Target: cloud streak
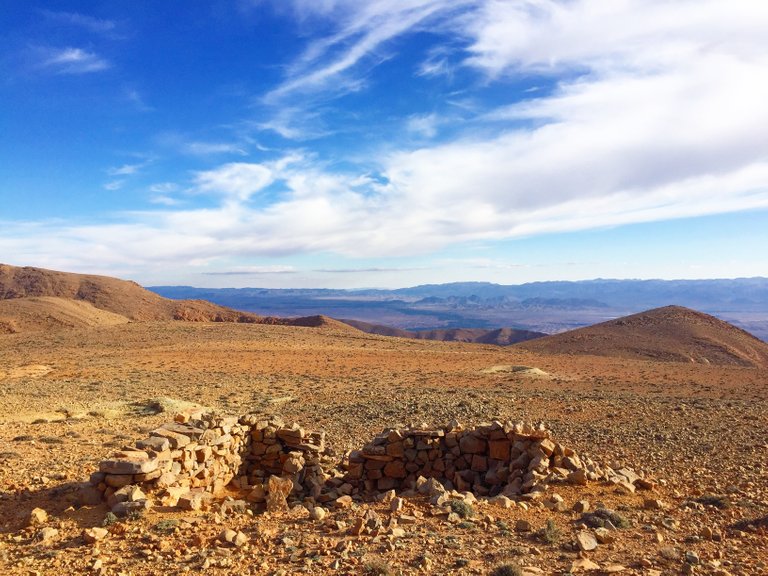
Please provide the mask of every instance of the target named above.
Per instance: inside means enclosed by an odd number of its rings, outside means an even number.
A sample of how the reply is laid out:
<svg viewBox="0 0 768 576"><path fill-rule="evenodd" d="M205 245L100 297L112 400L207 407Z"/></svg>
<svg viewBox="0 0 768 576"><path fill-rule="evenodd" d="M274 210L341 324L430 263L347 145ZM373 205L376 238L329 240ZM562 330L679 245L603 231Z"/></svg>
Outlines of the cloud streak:
<svg viewBox="0 0 768 576"><path fill-rule="evenodd" d="M109 61L99 56L95 52L90 52L80 48L70 47L64 48L49 48L40 50L40 58L38 64L39 68L58 74L67 74L76 75L85 74L102 71L108 69L111 65Z"/></svg>

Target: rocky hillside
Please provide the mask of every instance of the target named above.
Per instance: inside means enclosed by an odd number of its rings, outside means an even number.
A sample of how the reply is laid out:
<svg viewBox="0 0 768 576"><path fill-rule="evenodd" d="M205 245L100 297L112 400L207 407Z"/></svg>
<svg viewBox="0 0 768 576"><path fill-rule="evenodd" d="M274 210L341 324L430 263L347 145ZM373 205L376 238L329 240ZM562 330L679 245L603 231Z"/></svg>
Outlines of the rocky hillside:
<svg viewBox="0 0 768 576"><path fill-rule="evenodd" d="M552 354L583 354L614 357L711 364L729 366L768 367L768 345L744 330L709 315L679 306L666 306L587 327L523 343L518 345L530 351Z"/></svg>
<svg viewBox="0 0 768 576"><path fill-rule="evenodd" d="M17 267L0 264L0 333L30 332L58 328L70 328L147 321L229 322L271 324L312 327L351 328L327 317L315 316L290 319L261 316L217 305L204 300L172 300L158 295L133 282L105 276L70 273L31 267Z"/></svg>

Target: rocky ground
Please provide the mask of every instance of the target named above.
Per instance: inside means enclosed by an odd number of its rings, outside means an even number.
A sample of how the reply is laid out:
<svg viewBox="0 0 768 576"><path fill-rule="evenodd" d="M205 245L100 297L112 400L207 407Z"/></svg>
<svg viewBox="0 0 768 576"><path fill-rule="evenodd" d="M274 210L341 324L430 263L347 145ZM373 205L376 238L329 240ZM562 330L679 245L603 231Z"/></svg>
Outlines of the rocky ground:
<svg viewBox="0 0 768 576"><path fill-rule="evenodd" d="M382 338L342 330L250 325L135 324L46 334L0 335L0 574L156 574L186 572L213 574L487 574L499 566L514 565L531 574L604 573L639 574L768 574L768 373L752 369L536 354L507 348ZM436 426L455 419L470 425L493 419L544 421L562 443L605 464L631 466L658 480L655 490L621 494L612 486L594 482L585 487L552 485L544 498L510 505L455 494L453 508L431 505L429 494L414 494L392 504L391 495L378 502L328 507L323 518L314 517L301 505L285 513L271 513L231 504L193 513L158 507L134 517L112 520L105 506L72 506L71 487L86 478L111 451L140 438L191 402L226 412L276 414L314 429L325 428L330 446L338 454L361 445L384 427L412 423ZM600 517L583 516L602 507L618 515L616 530L598 529Z"/></svg>

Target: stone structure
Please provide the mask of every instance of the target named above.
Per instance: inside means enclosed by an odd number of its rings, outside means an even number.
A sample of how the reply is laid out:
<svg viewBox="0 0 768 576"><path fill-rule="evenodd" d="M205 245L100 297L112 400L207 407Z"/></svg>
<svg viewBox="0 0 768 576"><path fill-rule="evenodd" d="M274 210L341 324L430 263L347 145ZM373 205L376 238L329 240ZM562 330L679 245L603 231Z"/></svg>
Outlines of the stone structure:
<svg viewBox="0 0 768 576"><path fill-rule="evenodd" d="M146 493L155 494L164 505L193 509L201 508L211 497L225 495L227 490L243 491L251 502L267 502L271 486L287 496L290 492L318 496L328 477L321 467L325 449L325 432L308 432L297 425L286 426L281 419L247 415L242 417L222 416L200 410L177 415L174 422L168 423L151 432L148 438L136 442L135 448L126 447L100 463L98 472L91 475L90 483L99 491L116 512L128 512L151 505ZM281 507L279 500L274 506Z"/></svg>
<svg viewBox="0 0 768 576"><path fill-rule="evenodd" d="M536 427L522 423L512 424L497 422L466 429L456 422L443 429L423 429L413 428L385 430L360 450L350 454L347 479L360 493L371 494L392 489L398 490L413 488L418 477L435 478L448 488L484 496L500 494L511 497L532 491L540 482L558 480L584 484L589 476L597 480L603 472L590 461L584 463L575 452L552 440L550 432L542 426Z"/></svg>
<svg viewBox="0 0 768 576"><path fill-rule="evenodd" d="M456 422L442 429L410 428L385 430L360 450L350 452L341 462L334 461L325 450L325 432L310 432L295 424L288 426L280 418L249 415L239 417L223 416L198 410L177 415L173 422L161 426L133 447L126 447L100 463L99 471L92 474L90 484L117 514L151 506L153 501L192 510L202 508L210 499L231 494L274 510L285 509L287 497L308 498L320 504L332 501L370 498L389 490L411 490L431 478L450 490L470 491L479 496L518 496L540 490L550 482L561 481L584 485L588 480L609 480L632 491L639 477L630 470L616 472L599 466L553 440L544 426L495 422L465 429Z"/></svg>

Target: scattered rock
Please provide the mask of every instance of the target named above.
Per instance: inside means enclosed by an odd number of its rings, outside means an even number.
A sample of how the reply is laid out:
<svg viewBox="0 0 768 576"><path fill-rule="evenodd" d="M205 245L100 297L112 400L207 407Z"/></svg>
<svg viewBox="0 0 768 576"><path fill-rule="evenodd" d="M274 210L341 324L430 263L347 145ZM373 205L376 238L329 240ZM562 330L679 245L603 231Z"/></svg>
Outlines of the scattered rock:
<svg viewBox="0 0 768 576"><path fill-rule="evenodd" d="M589 501L585 500L582 500L575 502L572 508L574 512L579 513L585 513L589 511L590 505Z"/></svg>
<svg viewBox="0 0 768 576"><path fill-rule="evenodd" d="M31 526L37 526L45 524L48 520L48 515L46 511L41 508L35 508L30 512L29 523L27 523Z"/></svg>
<svg viewBox="0 0 768 576"><path fill-rule="evenodd" d="M59 530L55 528L49 527L45 527L40 530L37 536L37 540L45 544L49 544L52 540L58 536Z"/></svg>
<svg viewBox="0 0 768 576"><path fill-rule="evenodd" d="M100 527L92 527L84 530L82 534L83 540L87 543L91 544L95 543L104 539L108 536L109 532L107 529Z"/></svg>
<svg viewBox="0 0 768 576"><path fill-rule="evenodd" d="M590 551L595 550L598 546L598 542L594 534L590 532L586 531L581 531L577 533L576 539L579 549L583 551Z"/></svg>
<svg viewBox="0 0 768 576"><path fill-rule="evenodd" d="M532 525L529 521L523 519L518 519L515 524L515 530L519 532L530 532L534 529Z"/></svg>
<svg viewBox="0 0 768 576"><path fill-rule="evenodd" d="M600 566L596 563L586 558L579 558L573 561L571 567L571 572L588 572L593 571L600 570Z"/></svg>

